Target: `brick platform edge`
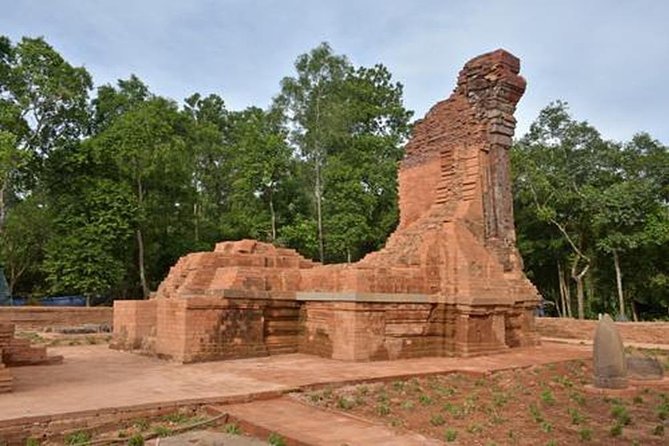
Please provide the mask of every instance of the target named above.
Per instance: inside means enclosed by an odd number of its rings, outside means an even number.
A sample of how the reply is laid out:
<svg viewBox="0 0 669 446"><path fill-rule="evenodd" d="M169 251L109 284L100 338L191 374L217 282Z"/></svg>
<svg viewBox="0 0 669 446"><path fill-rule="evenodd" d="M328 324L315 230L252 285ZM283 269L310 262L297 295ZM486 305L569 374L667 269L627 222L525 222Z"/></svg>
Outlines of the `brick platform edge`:
<svg viewBox="0 0 669 446"><path fill-rule="evenodd" d="M295 389L287 389L282 392L272 391L234 396L186 400L99 409L36 417L25 417L7 420L0 420L0 444L10 446L23 446L30 437L42 441L46 440L55 441L61 440L71 433L82 431L94 433L106 431L125 422L140 419L154 419L174 412L180 409L197 409L211 405L238 404L280 397L284 393L299 390Z"/></svg>

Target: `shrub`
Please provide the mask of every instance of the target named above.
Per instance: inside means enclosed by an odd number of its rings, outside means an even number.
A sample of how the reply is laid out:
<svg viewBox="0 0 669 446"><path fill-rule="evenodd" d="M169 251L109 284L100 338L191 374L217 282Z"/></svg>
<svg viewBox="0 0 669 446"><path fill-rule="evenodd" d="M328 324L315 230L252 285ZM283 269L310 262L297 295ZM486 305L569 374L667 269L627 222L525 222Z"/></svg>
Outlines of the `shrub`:
<svg viewBox="0 0 669 446"><path fill-rule="evenodd" d="M626 407L620 404L617 404L612 407L611 416L620 424L624 426L631 424L631 417L628 412Z"/></svg>
<svg viewBox="0 0 669 446"><path fill-rule="evenodd" d="M413 409L415 405L413 401L408 400L401 403L401 408L404 410L409 410Z"/></svg>
<svg viewBox="0 0 669 446"><path fill-rule="evenodd" d="M348 410L352 409L355 405L354 401L348 399L348 398L344 397L340 397L337 401L337 407L343 410Z"/></svg>
<svg viewBox="0 0 669 446"><path fill-rule="evenodd" d="M578 404L582 406L585 405L586 401L585 396L575 391L570 393L570 399L571 399Z"/></svg>
<svg viewBox="0 0 669 446"><path fill-rule="evenodd" d="M545 403L549 405L551 405L555 403L555 398L552 392L549 388L544 388L540 395L541 400Z"/></svg>
<svg viewBox="0 0 669 446"><path fill-rule="evenodd" d="M445 421L444 417L440 414L436 414L431 417L430 422L433 426L440 426L444 425L446 421Z"/></svg>
<svg viewBox="0 0 669 446"><path fill-rule="evenodd" d="M224 425L224 432L230 434L235 435L239 435L241 434L241 430L237 424L233 423L229 423Z"/></svg>
<svg viewBox="0 0 669 446"><path fill-rule="evenodd" d="M588 428L583 428L579 430L579 437L582 442L589 441L592 439L592 430Z"/></svg>
<svg viewBox="0 0 669 446"><path fill-rule="evenodd" d="M582 424L585 420L584 416L576 409L572 408L568 408L567 411L571 418L571 423L575 425L577 425Z"/></svg>
<svg viewBox="0 0 669 446"><path fill-rule="evenodd" d="M450 428L445 431L445 440L448 442L452 442L456 440L458 434L457 431L451 428Z"/></svg>
<svg viewBox="0 0 669 446"><path fill-rule="evenodd" d="M432 402L432 398L428 395L424 394L421 394L419 397L419 402L424 405L431 405L433 401Z"/></svg>
<svg viewBox="0 0 669 446"><path fill-rule="evenodd" d="M609 432L612 437L617 437L621 435L623 431L623 426L620 422L616 421L612 427L611 427Z"/></svg>
<svg viewBox="0 0 669 446"><path fill-rule="evenodd" d="M142 435L138 433L136 433L130 438L128 442L128 446L142 446L146 443Z"/></svg>
<svg viewBox="0 0 669 446"><path fill-rule="evenodd" d="M543 432L548 433L552 432L553 428L553 426L550 422L546 421L542 421L544 422L541 422L540 426Z"/></svg>
<svg viewBox="0 0 669 446"><path fill-rule="evenodd" d="M390 413L390 409L389 405L385 402L384 402L377 404L377 413L381 416L385 416L389 414Z"/></svg>
<svg viewBox="0 0 669 446"><path fill-rule="evenodd" d="M536 423L540 423L545 420L544 419L540 412L539 408L534 404L530 404L529 409L531 415L533 419Z"/></svg>
<svg viewBox="0 0 669 446"><path fill-rule="evenodd" d="M65 437L65 444L69 446L81 446L89 444L90 440L90 434L82 431L72 433Z"/></svg>
<svg viewBox="0 0 669 446"><path fill-rule="evenodd" d="M272 446L285 446L286 444L284 438L278 434L273 432L269 436L267 442Z"/></svg>
<svg viewBox="0 0 669 446"><path fill-rule="evenodd" d="M169 428L165 426L161 425L158 425L153 428L153 431L157 436L162 437L167 437L171 435L172 435L172 430Z"/></svg>

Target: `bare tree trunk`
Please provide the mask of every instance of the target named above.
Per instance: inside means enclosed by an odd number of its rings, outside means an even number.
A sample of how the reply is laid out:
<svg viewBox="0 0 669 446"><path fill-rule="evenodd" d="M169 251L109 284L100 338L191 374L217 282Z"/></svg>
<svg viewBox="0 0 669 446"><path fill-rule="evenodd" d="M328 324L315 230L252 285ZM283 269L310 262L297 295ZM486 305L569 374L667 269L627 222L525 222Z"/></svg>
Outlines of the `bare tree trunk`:
<svg viewBox="0 0 669 446"><path fill-rule="evenodd" d="M572 318L573 318L573 315L571 303L572 303L571 298L571 292L567 282L563 280L563 281L565 288L565 297L567 308L567 317Z"/></svg>
<svg viewBox="0 0 669 446"><path fill-rule="evenodd" d="M7 188L7 181L3 180L2 186L0 189L0 233L2 233L6 216L5 197L6 190Z"/></svg>
<svg viewBox="0 0 669 446"><path fill-rule="evenodd" d="M577 276L574 280L576 281L577 304L578 312L578 319L584 319L584 292L583 281L582 277Z"/></svg>
<svg viewBox="0 0 669 446"><path fill-rule="evenodd" d="M145 271L144 254L144 245L142 233L141 229L137 229L136 234L138 245L138 265L140 280L143 296L145 299L149 297L150 292L147 283Z"/></svg>
<svg viewBox="0 0 669 446"><path fill-rule="evenodd" d="M566 279L565 274L562 270L561 266L558 262L559 274L559 278L560 288L562 293L564 297L564 304L566 308L563 312L567 317L572 318L573 316L571 304L571 296L569 284L568 284Z"/></svg>
<svg viewBox="0 0 669 446"><path fill-rule="evenodd" d="M194 225L194 239L196 243L199 242L199 208L197 203L196 201L193 205Z"/></svg>
<svg viewBox="0 0 669 446"><path fill-rule="evenodd" d="M138 246L138 266L140 279L141 289L142 287L143 298L148 298L150 293L147 283L145 270L144 247L143 234L142 236L141 226L136 231L136 235ZM137 181L137 188L139 208L141 209L143 204L143 190L140 178Z"/></svg>
<svg viewBox="0 0 669 446"><path fill-rule="evenodd" d="M276 216L272 196L270 191L270 196L269 205L271 217L271 240L273 243L276 239Z"/></svg>
<svg viewBox="0 0 669 446"><path fill-rule="evenodd" d="M316 180L315 191L317 211L318 242L319 246L319 254L320 262L323 263L324 261L324 245L323 236L322 213L322 192L321 175L321 171L320 160L316 160Z"/></svg>
<svg viewBox="0 0 669 446"><path fill-rule="evenodd" d="M571 278L576 282L576 287L578 314L578 319L584 319L584 303L585 299L584 294L584 286L583 281L584 277L589 269L589 263L585 265L581 271L577 273L578 267L581 259L578 255L574 260L572 265L571 272Z"/></svg>
<svg viewBox="0 0 669 446"><path fill-rule="evenodd" d="M566 309L565 296L565 292L563 282L564 282L563 278L563 274L560 262L558 260L557 265L558 280L559 290L560 302L559 302L562 312L561 310L562 317L567 317Z"/></svg>
<svg viewBox="0 0 669 446"><path fill-rule="evenodd" d="M638 322L639 321L638 314L636 308L636 306L634 300L631 300L630 304L632 312L633 320L634 322Z"/></svg>
<svg viewBox="0 0 669 446"><path fill-rule="evenodd" d="M625 306L623 290L622 283L622 276L621 272L619 256L617 250L612 251L616 275L616 282L618 295L619 305L619 316L621 320L626 320L625 311Z"/></svg>

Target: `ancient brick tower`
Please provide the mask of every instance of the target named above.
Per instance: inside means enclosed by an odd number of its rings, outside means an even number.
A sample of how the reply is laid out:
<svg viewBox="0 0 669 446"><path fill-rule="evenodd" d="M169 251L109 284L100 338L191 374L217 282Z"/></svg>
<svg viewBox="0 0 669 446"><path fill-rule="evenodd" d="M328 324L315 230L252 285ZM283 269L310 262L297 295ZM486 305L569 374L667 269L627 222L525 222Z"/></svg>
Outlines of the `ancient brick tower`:
<svg viewBox="0 0 669 446"><path fill-rule="evenodd" d="M124 349L136 349L184 362L253 356L300 351L338 359L359 361L408 357L485 354L539 342L534 329L533 311L538 302L538 293L522 272L522 262L516 248L510 181L509 150L515 125L514 109L526 86L519 74L519 60L502 49L471 59L460 72L456 88L447 100L437 103L416 126L399 169L400 224L383 249L354 264L323 266L300 257L297 252L250 240L219 243L213 252L193 253L180 259L160 286L155 297L147 301L116 301L114 315L114 347Z"/></svg>

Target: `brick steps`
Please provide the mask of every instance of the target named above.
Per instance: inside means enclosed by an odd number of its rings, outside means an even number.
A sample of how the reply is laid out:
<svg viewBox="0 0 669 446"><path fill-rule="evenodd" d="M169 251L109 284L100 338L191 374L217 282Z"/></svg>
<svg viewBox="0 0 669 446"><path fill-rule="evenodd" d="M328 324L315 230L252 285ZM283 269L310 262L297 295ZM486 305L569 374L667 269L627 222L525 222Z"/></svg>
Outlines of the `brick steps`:
<svg viewBox="0 0 669 446"><path fill-rule="evenodd" d="M0 393L12 391L12 376L7 366L49 365L62 363L63 356L48 356L45 346L32 347L29 340L14 338L15 328L14 324L8 323L0 323Z"/></svg>

